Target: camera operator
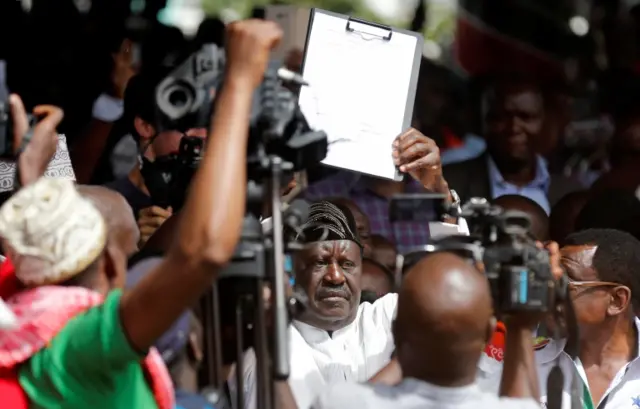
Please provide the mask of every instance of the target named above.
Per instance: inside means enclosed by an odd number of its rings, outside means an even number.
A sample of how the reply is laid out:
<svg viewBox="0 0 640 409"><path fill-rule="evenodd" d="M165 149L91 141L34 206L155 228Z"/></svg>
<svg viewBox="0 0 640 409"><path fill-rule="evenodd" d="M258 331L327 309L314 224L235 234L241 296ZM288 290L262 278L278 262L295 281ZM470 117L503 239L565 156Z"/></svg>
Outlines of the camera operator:
<svg viewBox="0 0 640 409"><path fill-rule="evenodd" d="M635 315L633 309L633 298L640 290L640 280L637 271L640 261L640 242L628 233L609 229L592 229L573 233L567 237L561 250L561 262L569 279L569 296L573 303L578 326L578 338L554 339L536 348L535 359L541 387L541 403L546 404L548 395L546 379L553 367L558 363L564 375L562 408L572 407L572 401L576 396L580 398L582 407L606 409L640 407L640 321ZM577 357L571 358L572 344L580 347Z"/></svg>
<svg viewBox="0 0 640 409"><path fill-rule="evenodd" d="M404 280L398 296L397 316L394 323L394 334L397 358L403 373L403 380L395 386L380 384L366 385L335 384L323 393L313 407L318 409L363 407L370 408L537 408L538 389L534 365L530 318L514 316L508 323L510 337L506 356L501 398L496 397L493 393L482 392L476 383L479 361L495 327L490 289L486 278L469 262L451 253L437 253L426 256L410 269Z"/></svg>
<svg viewBox="0 0 640 409"><path fill-rule="evenodd" d="M194 178L184 209L190 216L189 223L180 224L179 234L165 258L147 277L126 293L118 289L125 267L123 259L118 262L106 246L106 226L94 206L80 198L72 184L66 181L41 179L19 191L0 211L2 235L13 250L10 257L17 262L29 260L39 267L20 278L36 288L26 288L15 297L40 296L42 291L72 292L80 297L64 297L62 304L51 303L51 312L57 320L44 323L59 326L51 338L40 343L41 349L25 351L19 343L4 344L7 349L14 344L18 351L4 351L4 357L28 357L16 368L18 380L32 408L45 409L64 407L70 409L91 407L110 409L118 407L171 408L173 399L171 385L163 382L150 384L149 379L164 380L153 376L150 365L144 368L141 364L151 346L202 293L232 256L240 236L246 201L246 158L249 120L254 90L262 82L271 50L281 39L281 30L273 23L250 20L229 24L228 29L228 75L219 97L208 145ZM153 360L156 369L163 369L151 355L144 361ZM68 286L71 278L85 286ZM48 234L28 234L38 229L45 230ZM36 172L26 165L20 172ZM82 210L83 214L68 213L74 208ZM33 254L52 255L56 257L34 257ZM59 312L66 304L74 309ZM56 329L47 326L50 333Z"/></svg>
<svg viewBox="0 0 640 409"><path fill-rule="evenodd" d="M152 192L166 190L165 182L160 173L168 167L174 164L167 158L179 151L180 141L184 136L205 137L207 131L203 128L190 129L185 132L174 130L165 130L160 132L155 128L156 106L156 97L155 90L158 84L171 72L167 68L156 68L140 73L131 79L125 93L123 121L127 123L138 145L140 165L133 168L127 177L110 183L106 186L117 191L125 197L131 206L138 221L141 235L139 246L143 245L163 222L172 215L174 210L157 205Z"/></svg>

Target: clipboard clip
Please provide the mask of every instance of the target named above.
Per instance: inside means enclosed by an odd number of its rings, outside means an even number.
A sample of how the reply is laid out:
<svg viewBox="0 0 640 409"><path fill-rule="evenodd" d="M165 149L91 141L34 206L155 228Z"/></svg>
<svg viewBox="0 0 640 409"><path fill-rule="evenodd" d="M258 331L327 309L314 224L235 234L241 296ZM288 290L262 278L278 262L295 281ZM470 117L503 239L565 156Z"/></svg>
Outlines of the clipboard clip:
<svg viewBox="0 0 640 409"><path fill-rule="evenodd" d="M376 23L367 21L352 17L349 17L346 26L346 31L352 33L357 33L362 35L366 40L366 36L377 37L385 41L390 41L392 37L393 31L391 27Z"/></svg>

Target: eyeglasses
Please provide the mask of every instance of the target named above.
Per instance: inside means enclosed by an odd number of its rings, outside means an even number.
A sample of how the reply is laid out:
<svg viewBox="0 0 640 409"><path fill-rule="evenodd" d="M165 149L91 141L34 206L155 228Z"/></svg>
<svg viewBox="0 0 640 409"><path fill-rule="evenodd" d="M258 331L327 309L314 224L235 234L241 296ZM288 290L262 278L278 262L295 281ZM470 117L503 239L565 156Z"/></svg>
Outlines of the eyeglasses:
<svg viewBox="0 0 640 409"><path fill-rule="evenodd" d="M602 281L576 281L569 279L569 283L568 283L570 287L579 288L584 288L607 287L617 287L622 285L617 283Z"/></svg>

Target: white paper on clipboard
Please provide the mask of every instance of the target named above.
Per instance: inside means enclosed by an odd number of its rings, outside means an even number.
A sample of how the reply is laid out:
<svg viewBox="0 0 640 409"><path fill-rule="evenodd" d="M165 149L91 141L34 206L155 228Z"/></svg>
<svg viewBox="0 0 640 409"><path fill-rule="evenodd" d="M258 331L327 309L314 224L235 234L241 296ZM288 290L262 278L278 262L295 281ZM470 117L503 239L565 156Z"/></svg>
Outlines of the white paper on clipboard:
<svg viewBox="0 0 640 409"><path fill-rule="evenodd" d="M393 141L403 130L418 38L394 30L390 41L383 38L389 32L379 35L375 30L386 31L366 24L350 22L355 32L346 31L346 19L322 13L315 13L308 39L303 75L311 86L302 88L298 103L313 129L326 131L329 142L329 150L323 164L389 179L396 179L396 171L391 154Z"/></svg>

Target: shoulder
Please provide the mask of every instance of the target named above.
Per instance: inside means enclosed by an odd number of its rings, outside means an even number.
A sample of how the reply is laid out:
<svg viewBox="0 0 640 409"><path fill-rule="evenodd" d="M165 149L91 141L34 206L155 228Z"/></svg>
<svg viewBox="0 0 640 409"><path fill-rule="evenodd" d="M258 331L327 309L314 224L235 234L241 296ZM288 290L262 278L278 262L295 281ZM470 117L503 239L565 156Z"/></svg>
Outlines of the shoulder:
<svg viewBox="0 0 640 409"><path fill-rule="evenodd" d="M486 400L496 400L495 404L491 404L489 407L500 409L540 409L540 404L533 399L529 398L506 398L508 397L491 398L487 397Z"/></svg>
<svg viewBox="0 0 640 409"><path fill-rule="evenodd" d="M127 176L123 178L117 179L105 185L104 186L121 194L132 208L136 217L138 210L154 205L151 197L146 194L133 184Z"/></svg>
<svg viewBox="0 0 640 409"><path fill-rule="evenodd" d="M324 393L320 394L312 406L313 409L352 409L358 407L383 407L383 401L387 400L391 401L393 398L392 392L393 388L385 385L357 384L344 383L333 385L325 389Z"/></svg>

